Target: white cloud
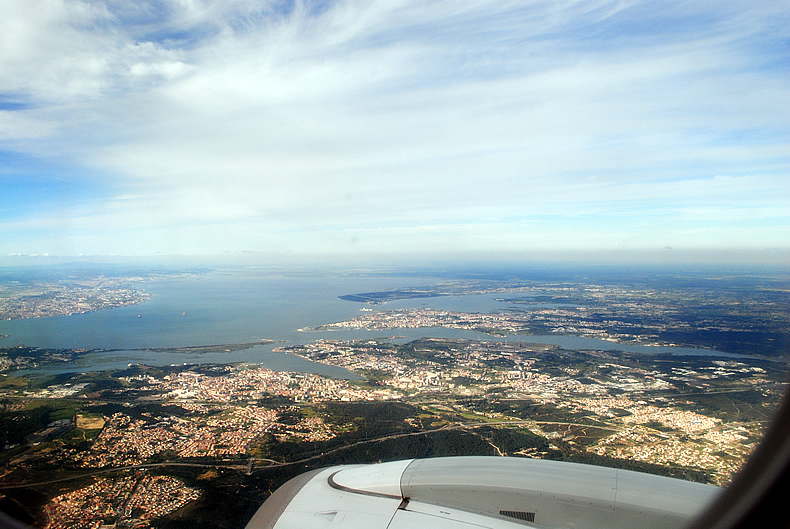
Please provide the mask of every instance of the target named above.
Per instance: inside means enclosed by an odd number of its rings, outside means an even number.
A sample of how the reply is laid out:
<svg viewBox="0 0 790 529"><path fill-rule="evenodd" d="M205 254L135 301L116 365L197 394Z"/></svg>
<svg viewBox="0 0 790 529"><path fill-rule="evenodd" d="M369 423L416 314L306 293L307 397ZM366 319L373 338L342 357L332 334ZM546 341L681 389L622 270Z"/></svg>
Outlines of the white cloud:
<svg viewBox="0 0 790 529"><path fill-rule="evenodd" d="M739 219L760 218L787 225L788 184L786 72L770 63L787 57L778 47L789 31L776 23L781 7L752 10L736 4L697 7L680 4L653 14L653 5L634 2L565 3L473 2L346 1L328 5L245 2L80 3L51 0L35 11L29 2L14 1L0 24L3 43L17 43L13 52L0 52L0 91L30 104L30 108L0 113L0 137L27 155L53 157L84 169L109 198L67 216L76 239L97 244L116 230L141 230L136 246L144 252L146 234L166 246L167 229L203 250L233 242L237 247L319 245L330 225L342 240L344 230L367 230L357 236L357 248L436 239L449 247L473 240L507 249L508 244L615 244L620 236L610 222L589 229L566 220L599 214L608 219L659 222L654 237L681 234L675 218L721 220L737 209ZM534 227L524 232L522 222L501 219L530 219ZM55 216L41 222L55 229L61 217ZM721 222L721 234L736 233L731 224Z"/></svg>

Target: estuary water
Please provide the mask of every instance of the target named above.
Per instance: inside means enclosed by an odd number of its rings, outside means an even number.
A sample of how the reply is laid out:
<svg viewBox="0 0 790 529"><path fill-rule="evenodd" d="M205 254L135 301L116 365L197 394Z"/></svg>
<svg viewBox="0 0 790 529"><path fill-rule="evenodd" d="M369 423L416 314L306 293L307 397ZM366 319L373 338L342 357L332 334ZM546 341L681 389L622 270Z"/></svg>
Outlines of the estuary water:
<svg viewBox="0 0 790 529"><path fill-rule="evenodd" d="M106 349L84 355L74 362L60 366L47 366L26 371L49 374L122 368L131 363L155 365L248 362L279 370L317 373L342 378L353 378L353 374L341 368L313 363L299 357L272 351L277 346L305 343L319 339L354 339L398 336L398 342L425 337L463 338L557 344L563 348L616 350L632 352L733 356L722 352L690 348L622 345L602 340L566 335L493 337L479 332L439 328L401 329L386 331L347 330L333 331L301 330L349 319L362 313L359 309L370 306L339 299L341 295L429 285L440 279L433 277L402 277L367 275L276 274L245 270L212 272L202 275L147 282L141 285L153 298L142 304L76 315L20 320L0 321L0 335L9 335L0 341L4 346L20 344L45 348ZM496 299L503 297L500 293L398 300L372 307L374 311L419 307L474 312L502 310L513 306ZM161 352L148 349L255 342L274 339L278 342L226 353Z"/></svg>

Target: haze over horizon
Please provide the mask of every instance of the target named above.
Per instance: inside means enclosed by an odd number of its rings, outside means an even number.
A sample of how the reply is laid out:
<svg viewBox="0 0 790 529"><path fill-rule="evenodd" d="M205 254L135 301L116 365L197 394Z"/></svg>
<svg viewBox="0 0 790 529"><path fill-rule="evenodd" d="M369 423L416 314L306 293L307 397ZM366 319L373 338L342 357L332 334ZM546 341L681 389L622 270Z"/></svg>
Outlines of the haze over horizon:
<svg viewBox="0 0 790 529"><path fill-rule="evenodd" d="M790 254L790 2L750 5L740 2L566 2L332 1L46 1L8 0L0 9L0 259L12 263L12 256L331 255L352 259L379 255L617 255L672 260L690 257L785 262Z"/></svg>

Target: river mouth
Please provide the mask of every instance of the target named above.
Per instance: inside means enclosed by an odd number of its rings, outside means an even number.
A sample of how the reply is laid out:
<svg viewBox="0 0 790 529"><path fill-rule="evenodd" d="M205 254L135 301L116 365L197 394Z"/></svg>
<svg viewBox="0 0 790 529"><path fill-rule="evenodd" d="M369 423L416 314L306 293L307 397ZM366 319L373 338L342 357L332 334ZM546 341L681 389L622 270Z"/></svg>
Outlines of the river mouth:
<svg viewBox="0 0 790 529"><path fill-rule="evenodd" d="M387 332L359 329L336 331L327 330L305 331L303 336L309 340L273 342L228 352L200 352L141 349L126 349L90 352L67 364L52 364L16 371L18 376L49 376L73 372L85 372L123 369L132 364L141 364L155 366L208 364L257 364L272 370L309 373L347 380L361 380L360 376L342 367L313 362L297 355L273 350L278 347L293 345L301 345L318 340L386 340L401 345L416 340L427 338L461 339L485 342L497 342L556 345L561 349L573 351L586 350L647 354L660 354L680 356L706 356L743 359L749 356L700 348L620 344L615 342L594 338L572 335L525 335L493 336L477 331L437 327L424 328L395 328Z"/></svg>
<svg viewBox="0 0 790 529"><path fill-rule="evenodd" d="M272 349L280 345L301 345L317 340L346 340L389 339L398 344L422 338L439 338L551 344L567 350L593 350L656 355L657 354L746 358L751 356L704 348L631 344L569 334L552 334L495 336L479 331L446 327L417 327L368 330L362 328L318 329L323 325L352 320L362 314L403 309L428 309L475 313L493 313L539 307L548 308L569 307L573 304L550 303L535 305L518 298L509 304L503 292L399 299L372 306L340 298L354 292L370 292L436 282L436 276L340 276L336 274L290 275L263 275L254 271L214 271L201 275L147 283L144 288L152 294L146 303L89 313L22 320L0 321L0 346L24 345L52 349L96 349L67 364L52 364L15 372L24 375L122 369L130 364L175 365L207 363L220 364L250 363L276 370L306 372L353 380L358 377L345 369L316 363ZM277 342L229 352L173 352L151 350L177 347L186 348L211 344L257 342L271 340Z"/></svg>

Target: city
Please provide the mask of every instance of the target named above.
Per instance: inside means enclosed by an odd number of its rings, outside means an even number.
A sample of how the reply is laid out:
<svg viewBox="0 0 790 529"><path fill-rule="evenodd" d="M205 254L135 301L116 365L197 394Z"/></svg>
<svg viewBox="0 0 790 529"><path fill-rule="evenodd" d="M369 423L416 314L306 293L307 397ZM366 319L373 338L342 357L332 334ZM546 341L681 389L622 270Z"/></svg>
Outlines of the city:
<svg viewBox="0 0 790 529"><path fill-rule="evenodd" d="M517 482L511 505L494 505L506 496L491 491L491 518L473 510L477 489L453 503L389 493L395 515L381 515L382 527L424 527L420 504L437 523L514 524L546 528L680 527L653 509L663 502L678 511L692 489L736 495L709 510L722 520L749 528L782 520L790 450L773 450L774 418L790 409L790 137L789 2L654 2L646 1L250 0L3 0L0 12L0 517L33 529L246 529L267 500L295 477L341 465L433 465L442 457L486 456L443 494L447 500L464 479L483 487L485 469L536 468L529 480L536 500L551 497L558 516L543 518L537 506L521 505L527 485ZM327 486L290 506L323 509L277 522L279 529L303 529L313 521L356 529L379 529L333 501L340 489ZM580 469L595 476L584 488L617 496L600 510L582 493L558 499L575 481L549 469ZM612 523L628 494L642 495L637 522ZM603 476L634 476L651 487L606 486ZM669 483L675 498L663 501L652 484ZM739 492L742 481L762 487L757 494Z"/></svg>
<svg viewBox="0 0 790 529"><path fill-rule="evenodd" d="M771 336L782 336L782 320L788 309L779 290L766 289L756 294L737 288L710 288L681 293L670 285L661 290L619 285L455 281L427 287L340 297L361 306L352 318L299 329L301 337L322 336L295 344L262 339L252 342L144 349L154 354L188 355L222 354L227 363L129 364L127 368L42 375L36 369L65 365L98 352L90 349L44 349L23 345L0 348L0 398L2 430L0 503L40 527L163 527L205 517L222 517L229 528L242 525L277 484L304 470L338 463L384 461L394 458L468 454L553 459L613 466L726 486L762 438L786 386L786 363ZM259 364L232 361L233 355L268 343L274 353L340 369L345 377L272 369ZM478 312L417 307L392 309L378 306L389 301L486 294L500 310ZM575 336L592 339L585 348L533 341L540 337ZM476 338L430 337L437 329L475 333ZM729 349L753 354L722 353L702 347L721 344L726 335ZM764 342L756 353L750 325L760 329ZM331 338L341 332L366 332L369 338ZM677 343L681 346L674 354L653 354ZM64 299L80 300L84 294L76 287ZM407 339L398 333L413 330L425 337Z"/></svg>
<svg viewBox="0 0 790 529"><path fill-rule="evenodd" d="M359 442L376 443L393 436L459 430L478 437L484 429L511 430L547 440L541 450L529 442L515 445L486 441L497 455L544 457L561 450L676 469L692 469L699 480L726 485L759 440L784 387L779 367L740 361L700 358L693 367L677 361L591 351L572 353L547 345L427 339L398 346L389 341L323 341L287 348L289 353L344 367L364 377L362 381L337 380L316 375L279 372L251 365L155 368L138 365L110 376L74 375L69 382L38 388L9 388L11 376L5 376L1 397L7 412L34 404L45 406L55 398L76 419L53 435L50 425L28 438L31 445L5 446L6 469L0 483L6 493L16 485L48 481L52 473L35 469L58 468L65 476L101 470L116 470L112 488L104 482L102 495L92 494L91 484L56 497L45 505L50 527L69 527L78 519L88 528L111 522L120 527L185 507L199 496L199 489L171 477L159 484L176 491L167 505L151 501L160 488L128 485L147 478L148 466L161 470L179 463L193 466L203 474L218 467L249 473L261 468L296 465L308 460L321 461L323 453L288 454L282 447L319 447L324 452L345 449L332 444L362 426L339 418L331 403L408 403L414 411L395 428ZM699 402L722 396L734 405L746 396L762 395L761 401L740 413L725 413L720 409L700 410ZM526 408L540 408L540 413L524 413ZM90 497L91 509L85 509L84 498Z"/></svg>

